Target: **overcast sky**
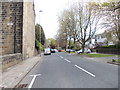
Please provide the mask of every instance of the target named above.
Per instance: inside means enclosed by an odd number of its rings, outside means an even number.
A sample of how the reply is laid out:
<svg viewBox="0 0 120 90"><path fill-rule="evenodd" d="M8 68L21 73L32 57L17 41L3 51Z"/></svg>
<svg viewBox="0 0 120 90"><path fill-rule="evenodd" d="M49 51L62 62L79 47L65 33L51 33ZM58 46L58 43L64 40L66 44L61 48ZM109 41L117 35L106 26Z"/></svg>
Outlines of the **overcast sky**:
<svg viewBox="0 0 120 90"><path fill-rule="evenodd" d="M58 19L58 14L62 11L69 6L69 2L72 0L34 0L35 5L36 19L36 23L40 23L40 26L41 24L45 32L46 38L53 38L55 35L58 29L58 24L57 19L58 21L57 17ZM39 13L40 10L41 10L43 11Z"/></svg>
<svg viewBox="0 0 120 90"><path fill-rule="evenodd" d="M57 23L59 13L63 11L64 9L69 7L72 2L76 0L34 0L35 5L36 19L36 23L40 23L40 26L41 24L43 28L46 36L46 38L54 38L54 37L57 32L58 28L58 21ZM38 12L41 10L42 10L42 12ZM79 1L81 0L77 0L75 1ZM86 1L84 0L82 0L84 1ZM87 1L89 0L86 0Z"/></svg>

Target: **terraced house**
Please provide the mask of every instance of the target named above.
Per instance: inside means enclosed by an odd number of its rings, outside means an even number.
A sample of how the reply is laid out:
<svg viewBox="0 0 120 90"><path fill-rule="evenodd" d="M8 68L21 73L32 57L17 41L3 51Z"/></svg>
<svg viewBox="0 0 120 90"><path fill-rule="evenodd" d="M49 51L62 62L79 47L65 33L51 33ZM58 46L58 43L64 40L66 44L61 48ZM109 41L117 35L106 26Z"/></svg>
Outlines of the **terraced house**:
<svg viewBox="0 0 120 90"><path fill-rule="evenodd" d="M34 2L31 0L22 0L18 1L8 0L8 1L0 3L1 15L1 24L0 33L2 37L0 39L0 51L3 62L3 69L5 69L9 67L22 61L23 60L31 57L34 56L35 44L35 19Z"/></svg>

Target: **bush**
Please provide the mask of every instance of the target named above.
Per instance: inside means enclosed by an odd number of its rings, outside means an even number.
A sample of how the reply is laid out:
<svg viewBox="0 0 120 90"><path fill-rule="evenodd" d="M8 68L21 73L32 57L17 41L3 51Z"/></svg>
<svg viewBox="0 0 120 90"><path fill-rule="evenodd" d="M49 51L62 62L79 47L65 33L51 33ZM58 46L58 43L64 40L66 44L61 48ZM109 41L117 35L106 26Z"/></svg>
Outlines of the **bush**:
<svg viewBox="0 0 120 90"><path fill-rule="evenodd" d="M35 40L35 47L37 50L37 51L41 49L41 50L45 50L44 49L41 44L38 40Z"/></svg>

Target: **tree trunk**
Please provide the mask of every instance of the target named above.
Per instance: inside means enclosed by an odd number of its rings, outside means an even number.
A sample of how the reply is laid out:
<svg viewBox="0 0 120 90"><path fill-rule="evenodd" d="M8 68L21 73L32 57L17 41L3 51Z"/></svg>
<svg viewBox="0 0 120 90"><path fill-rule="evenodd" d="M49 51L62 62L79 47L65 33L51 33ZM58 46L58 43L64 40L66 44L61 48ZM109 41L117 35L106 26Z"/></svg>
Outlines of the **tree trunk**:
<svg viewBox="0 0 120 90"><path fill-rule="evenodd" d="M85 45L85 43L83 43L82 46L82 53L84 53Z"/></svg>
<svg viewBox="0 0 120 90"><path fill-rule="evenodd" d="M74 37L74 49L76 46L76 40L75 42L76 39Z"/></svg>
<svg viewBox="0 0 120 90"><path fill-rule="evenodd" d="M71 43L70 45L71 41L71 37L69 40L69 50L71 45Z"/></svg>

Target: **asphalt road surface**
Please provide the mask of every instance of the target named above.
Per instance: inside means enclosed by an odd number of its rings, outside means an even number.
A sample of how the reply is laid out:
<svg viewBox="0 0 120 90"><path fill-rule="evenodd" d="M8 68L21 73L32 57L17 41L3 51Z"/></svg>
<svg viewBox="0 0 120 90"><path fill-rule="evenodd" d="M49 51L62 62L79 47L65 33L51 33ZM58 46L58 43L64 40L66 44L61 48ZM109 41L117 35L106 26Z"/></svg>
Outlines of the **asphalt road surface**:
<svg viewBox="0 0 120 90"><path fill-rule="evenodd" d="M98 62L91 60L87 58L79 57L81 56L75 55L67 54L63 52L57 52L59 53L54 53L51 55L47 55L42 58L42 59L32 70L23 80L21 83L25 84L27 83L29 88L118 88L118 67L117 65L113 65L111 64Z"/></svg>

